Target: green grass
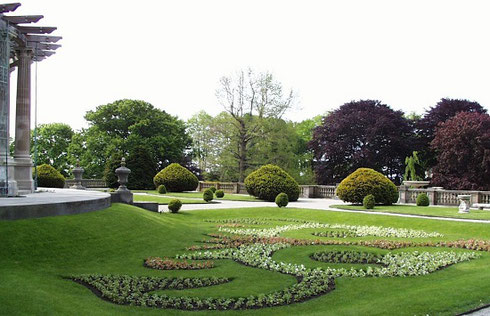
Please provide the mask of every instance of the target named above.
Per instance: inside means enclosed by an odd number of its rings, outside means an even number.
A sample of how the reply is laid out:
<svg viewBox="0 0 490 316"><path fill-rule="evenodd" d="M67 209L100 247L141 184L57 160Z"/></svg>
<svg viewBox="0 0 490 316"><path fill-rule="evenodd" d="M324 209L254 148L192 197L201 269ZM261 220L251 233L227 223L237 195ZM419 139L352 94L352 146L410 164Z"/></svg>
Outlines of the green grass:
<svg viewBox="0 0 490 316"><path fill-rule="evenodd" d="M160 196L146 195L142 195L134 194L133 196L133 200L136 201L157 202L162 205L166 205L172 200L178 198L176 197ZM184 204L207 204L204 200L186 199L179 198L180 201Z"/></svg>
<svg viewBox="0 0 490 316"><path fill-rule="evenodd" d="M285 288L297 282L293 277L261 269L246 267L230 260L216 260L216 268L190 271L159 271L142 267L143 259L149 256L173 256L184 251L185 247L197 244L208 233L217 231L216 225L203 220L246 217L262 217L295 218L328 223L345 223L355 225L376 225L441 232L445 237L426 240L451 240L475 238L490 240L490 225L479 223L446 222L427 219L403 218L288 208L255 208L182 212L175 214L156 214L129 205L115 204L106 210L76 215L13 221L0 221L0 314L11 315L73 315L203 315L207 314L234 315L451 315L464 312L484 304L490 304L490 253L482 253L482 258L454 265L426 276L398 278L336 278L336 289L327 294L302 303L279 307L249 310L213 312L207 311L189 312L116 305L98 298L87 288L64 278L72 274L92 273L161 276L214 276L234 278L232 282L207 288L178 291L164 291L170 295L188 295L222 297L255 295ZM308 257L312 252L327 249L346 249L338 246L308 246L281 250L274 254L274 260L324 267L328 264L313 261ZM288 231L282 236L316 239L309 230ZM362 247L354 247L361 250L384 253L385 250ZM420 250L436 251L440 248L420 248Z"/></svg>
<svg viewBox="0 0 490 316"><path fill-rule="evenodd" d="M249 195L235 194L225 193L225 196L222 198L218 198L214 197L214 200L221 200L242 201L264 201ZM167 192L164 196L169 196L181 198L195 198L202 199L203 197L203 192ZM158 192L154 190L150 191L137 191L139 190L133 192L144 192L152 194L158 194Z"/></svg>
<svg viewBox="0 0 490 316"><path fill-rule="evenodd" d="M427 207L408 205L375 206L375 209L366 209L361 205L332 205L331 207L342 209L351 210L357 210L381 212L391 213L408 214L429 216L440 217L457 218L474 219L479 219L490 220L490 211L486 210L475 210L471 209L470 213L464 214L458 214L458 207L433 207L429 206Z"/></svg>

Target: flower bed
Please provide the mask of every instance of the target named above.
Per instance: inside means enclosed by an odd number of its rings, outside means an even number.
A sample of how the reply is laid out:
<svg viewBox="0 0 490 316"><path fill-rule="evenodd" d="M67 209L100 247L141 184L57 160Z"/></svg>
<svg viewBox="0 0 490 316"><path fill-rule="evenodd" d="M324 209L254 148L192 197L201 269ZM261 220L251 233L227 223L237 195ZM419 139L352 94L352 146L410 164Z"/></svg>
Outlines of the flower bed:
<svg viewBox="0 0 490 316"><path fill-rule="evenodd" d="M208 269L214 267L214 262L210 261L200 262L192 262L172 259L166 258L154 257L150 257L144 260L144 266L149 268L163 270L187 270Z"/></svg>

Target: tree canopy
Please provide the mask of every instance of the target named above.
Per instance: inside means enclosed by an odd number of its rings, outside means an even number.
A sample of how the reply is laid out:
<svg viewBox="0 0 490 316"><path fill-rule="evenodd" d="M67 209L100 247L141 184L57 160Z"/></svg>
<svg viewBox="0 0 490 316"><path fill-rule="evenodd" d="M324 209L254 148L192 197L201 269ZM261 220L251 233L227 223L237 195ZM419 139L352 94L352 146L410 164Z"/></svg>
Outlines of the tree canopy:
<svg viewBox="0 0 490 316"><path fill-rule="evenodd" d="M431 144L437 155L437 163L433 170L433 175L432 184L436 186L441 186L447 189L464 190L490 190L490 117L487 113L469 112L461 112L438 126L436 129L434 139Z"/></svg>
<svg viewBox="0 0 490 316"><path fill-rule="evenodd" d="M97 107L95 111L88 111L84 118L91 124L89 128L83 130L73 138L73 142L70 146L70 155L74 158L79 157L87 173L91 177L99 178L103 176L106 163L116 154L126 157L136 157L136 152L146 151L147 156L145 161L152 157L155 168L154 173L173 162L186 162L185 154L190 150L191 139L186 132L185 125L183 121L144 101L125 99ZM145 168L149 166L140 166Z"/></svg>
<svg viewBox="0 0 490 316"><path fill-rule="evenodd" d="M38 126L37 131L37 150L38 156L37 161L37 165L47 164L53 167L66 177L70 172L71 168L68 155L68 148L74 134L73 130L69 125L62 123L50 123ZM36 148L34 138L35 131L31 131L31 153L34 158Z"/></svg>
<svg viewBox="0 0 490 316"><path fill-rule="evenodd" d="M409 123L401 111L395 111L379 101L371 100L362 100L354 101L345 104L322 119L322 124L314 129L313 138L309 144L314 153L313 160L316 179L319 184L331 184L339 182L360 167L371 168L384 174L396 182L399 182L404 169L404 158L412 153L411 148L412 131Z"/></svg>

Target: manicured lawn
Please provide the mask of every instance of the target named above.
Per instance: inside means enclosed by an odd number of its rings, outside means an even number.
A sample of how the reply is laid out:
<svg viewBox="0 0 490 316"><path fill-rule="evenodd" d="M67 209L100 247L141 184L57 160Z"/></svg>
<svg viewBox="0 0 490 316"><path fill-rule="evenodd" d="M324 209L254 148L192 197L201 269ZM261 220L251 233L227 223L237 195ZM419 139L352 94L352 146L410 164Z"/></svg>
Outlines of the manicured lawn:
<svg viewBox="0 0 490 316"><path fill-rule="evenodd" d="M481 219L490 220L490 211L486 210L475 210L471 209L469 214L458 214L458 207L421 207L410 205L401 205L381 206L377 206L373 209L366 209L361 205L333 205L332 207L341 209L352 210L356 210L371 211L393 213L408 214L443 217L458 218L477 219Z"/></svg>
<svg viewBox="0 0 490 316"><path fill-rule="evenodd" d="M233 194L225 193L225 196L222 198L215 198L217 197L213 198L218 201L220 200L243 201L264 201L249 195L235 194ZM164 196L169 196L181 198L195 198L202 199L203 197L203 192L167 192ZM137 192L146 192L152 194L158 194L158 192L154 190L152 191L134 191Z"/></svg>
<svg viewBox="0 0 490 316"><path fill-rule="evenodd" d="M133 200L136 201L159 202L158 203L163 205L167 205L171 200L176 199L176 197L160 196L146 195L142 195L134 194L133 196ZM185 204L205 204L207 203L203 200L187 199L179 198L182 203Z"/></svg>
<svg viewBox="0 0 490 316"><path fill-rule="evenodd" d="M191 312L115 304L101 299L84 286L65 278L72 275L91 274L169 277L224 277L232 279L228 283L195 289L158 291L171 296L220 297L233 297L266 294L292 286L298 282L293 276L258 268L248 267L229 259L215 260L215 268L200 270L155 270L143 267L143 260L149 256L172 257L178 254L191 253L184 248L193 245L203 245L199 241L208 238L205 234L218 232L217 223L204 221L243 218L276 218L267 225L253 224L252 228L296 224L282 219L298 219L330 224L369 225L398 228L408 228L444 234L440 237L407 238L366 236L342 238L341 241L378 240L423 241L446 241L472 238L490 240L489 224L449 222L425 219L403 218L288 208L257 208L192 211L173 214L156 214L129 205L115 204L109 209L77 215L13 221L0 221L0 313L7 315L29 314L128 315L148 314L189 315L219 314L215 311L198 311ZM335 290L303 302L284 306L234 311L220 311L220 315L424 315L453 315L490 303L490 252L479 251L480 258L456 264L424 276L396 277L366 277L362 278L336 277ZM360 246L295 246L277 251L273 256L274 260L289 263L301 263L309 267L360 267L368 265L350 264L332 264L314 261L309 257L313 252L328 250L356 250L382 254L387 254L389 250ZM285 231L281 236L294 238L330 240L335 238L311 236L312 231L324 231L325 227ZM463 249L423 247L392 250L393 253L420 251L436 252L440 251L469 252Z"/></svg>

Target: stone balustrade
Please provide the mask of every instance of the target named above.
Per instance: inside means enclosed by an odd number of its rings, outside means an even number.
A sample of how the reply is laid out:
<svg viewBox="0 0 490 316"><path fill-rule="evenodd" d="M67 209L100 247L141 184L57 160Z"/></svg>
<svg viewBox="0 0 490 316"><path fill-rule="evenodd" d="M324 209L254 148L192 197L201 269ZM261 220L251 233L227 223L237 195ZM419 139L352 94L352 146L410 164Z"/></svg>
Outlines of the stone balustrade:
<svg viewBox="0 0 490 316"><path fill-rule="evenodd" d="M107 187L106 183L104 179L82 179L81 182L82 186L86 188L103 188ZM76 184L76 180L74 179L66 179L64 188L68 188Z"/></svg>
<svg viewBox="0 0 490 316"><path fill-rule="evenodd" d="M458 206L460 202L459 203L458 195L471 195L470 201L471 205L477 203L486 204L490 203L490 191L482 191L460 190L447 190L440 188L431 188L423 189L417 188L417 189L404 186L399 186L399 203L405 204L406 203L410 204L411 203L415 204L417 195L422 193L426 193L429 197L430 205L437 205Z"/></svg>

